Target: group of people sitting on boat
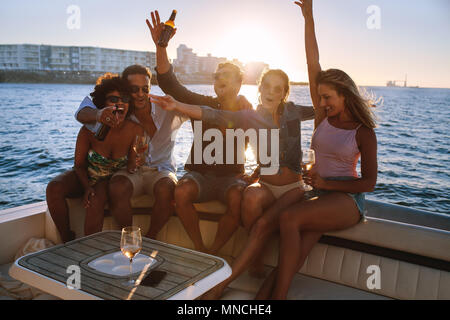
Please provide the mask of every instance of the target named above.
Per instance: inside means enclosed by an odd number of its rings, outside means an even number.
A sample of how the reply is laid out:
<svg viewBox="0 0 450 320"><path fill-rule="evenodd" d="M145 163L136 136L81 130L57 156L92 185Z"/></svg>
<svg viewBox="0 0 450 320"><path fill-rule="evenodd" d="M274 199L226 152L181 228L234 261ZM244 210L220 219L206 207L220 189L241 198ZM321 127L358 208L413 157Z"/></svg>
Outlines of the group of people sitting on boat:
<svg viewBox="0 0 450 320"><path fill-rule="evenodd" d="M75 236L70 227L66 198L83 197L86 210L85 234L91 234L102 231L105 204L108 203L111 214L122 228L132 225L131 198L147 193L154 198L150 228L146 236L155 239L170 217L176 213L197 250L216 255L241 225L248 233L248 242L233 264L231 277L206 294L205 298L217 299L231 282L248 269L253 276L263 276L262 256L267 242L273 234L279 233L280 241L278 266L267 278L257 295L256 299L285 299L294 276L303 265L308 254L324 233L349 228L359 223L364 215L364 193L373 191L377 178L377 144L372 103L360 93L355 83L345 72L335 69L321 71L313 17L312 0L296 1L301 10L305 21L306 54L310 81L310 90L313 107L301 106L289 101L290 82L286 73L280 70L270 70L264 73L259 84L260 105L255 109L243 96L239 96L243 78L240 68L232 63L220 63L214 76L215 97L192 92L178 81L168 58L166 48L158 46L158 40L164 27L157 11L151 13L151 21L146 20L156 48L157 64L156 70L159 87L168 95L163 97L150 94L152 75L147 68L137 65L126 68L121 77L108 74L98 80L93 93L82 102L75 118L83 124L77 139L74 168L53 179L47 189L48 208L64 242L72 240ZM187 174L178 182L173 154L176 133L183 123L188 120L202 120L202 136L208 129L217 128L225 136L226 129L278 129L279 168L274 174L266 174L263 163L252 175L246 175L244 163L212 163L194 158L202 155L208 144L192 148L189 162L185 167ZM226 205L227 211L220 219L214 242L208 249L204 244L199 225L199 216L193 204L218 199ZM311 146L317 156L314 168L302 176L301 121L315 120L315 128ZM136 137L148 137L148 148L145 160L137 156ZM234 144L234 150L215 150L225 157L229 152L236 159L245 154L246 144ZM104 141L98 140L95 135L102 124L111 128ZM305 197L304 184L313 186L312 196ZM361 158L361 176L355 170Z"/></svg>

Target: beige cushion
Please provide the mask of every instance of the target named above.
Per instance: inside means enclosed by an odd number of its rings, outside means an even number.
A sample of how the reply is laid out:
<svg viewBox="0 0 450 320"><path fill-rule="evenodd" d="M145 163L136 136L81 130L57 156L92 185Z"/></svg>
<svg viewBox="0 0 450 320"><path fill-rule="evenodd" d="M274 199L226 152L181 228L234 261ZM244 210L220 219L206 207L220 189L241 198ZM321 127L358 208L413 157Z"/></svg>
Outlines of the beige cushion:
<svg viewBox="0 0 450 320"><path fill-rule="evenodd" d="M341 294L350 298L376 298L380 295L396 299L450 299L450 273L438 270L348 249L319 243L314 247L305 264L298 274L289 294L290 298L308 299L314 297L339 298ZM379 219L369 218L367 223L363 223L344 231L328 234L338 237L434 258L450 261L450 232L442 231ZM172 218L158 236L158 240L192 249L193 245L177 216ZM244 247L247 240L247 235L244 229L240 228L221 250L220 255L234 258L238 256ZM69 200L71 225L78 236L83 236L84 210L80 200ZM278 237L273 237L266 247L264 261L267 267L275 267L278 260ZM201 219L200 224L203 239L207 246L212 244L217 228L217 222ZM366 269L371 265L378 265L381 270L381 290L371 290L367 288L367 281L370 275ZM234 287L234 282L231 288L238 291L227 293L224 298L233 298L255 294L259 285L255 284ZM148 231L151 215L134 215L133 224L141 227L144 234ZM218 203L208 203L197 207L204 211L214 211L213 216L225 211L224 206ZM112 217L106 217L103 230L117 230L118 226ZM136 199L134 204L144 207L149 199ZM47 230L51 230L51 217L47 214ZM240 277L236 283L245 283L245 277ZM318 290L309 293L312 287ZM52 238L46 237L55 242Z"/></svg>
<svg viewBox="0 0 450 320"><path fill-rule="evenodd" d="M324 280L319 279L301 274L296 274L293 280L288 296L288 300L375 300L390 299L383 296ZM256 294L261 286L264 280L253 278L245 273L231 284L224 294L222 300L254 299ZM273 268L266 267L267 276Z"/></svg>

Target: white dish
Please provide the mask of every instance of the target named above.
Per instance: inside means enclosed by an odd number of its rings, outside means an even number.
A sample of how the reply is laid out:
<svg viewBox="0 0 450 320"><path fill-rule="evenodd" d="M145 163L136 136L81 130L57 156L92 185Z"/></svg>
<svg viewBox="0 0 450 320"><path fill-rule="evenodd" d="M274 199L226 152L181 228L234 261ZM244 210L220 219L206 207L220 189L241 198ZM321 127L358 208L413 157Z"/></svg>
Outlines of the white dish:
<svg viewBox="0 0 450 320"><path fill-rule="evenodd" d="M129 259L124 256L121 252L115 252L98 258L92 261L88 265L89 267L99 272L110 275L117 276L128 276L130 271L129 265L130 267ZM140 272L148 265L149 265L147 269L151 267L155 262L156 264L156 260L150 257L142 254L138 254L133 260L132 267L132 275Z"/></svg>

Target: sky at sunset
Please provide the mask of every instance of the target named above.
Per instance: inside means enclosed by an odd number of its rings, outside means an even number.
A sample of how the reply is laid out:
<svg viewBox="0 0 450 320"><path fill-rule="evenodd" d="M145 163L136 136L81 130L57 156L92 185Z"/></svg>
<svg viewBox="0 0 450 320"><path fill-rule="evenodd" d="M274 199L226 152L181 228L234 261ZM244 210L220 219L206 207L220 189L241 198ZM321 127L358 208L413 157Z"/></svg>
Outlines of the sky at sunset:
<svg viewBox="0 0 450 320"><path fill-rule="evenodd" d="M272 68L280 68L286 71L293 81L307 81L304 47L304 23L300 9L289 0L175 0L145 1L141 0L119 1L95 0L16 0L7 2L2 0L0 15L0 44L20 44L24 43L60 45L93 46L122 49L156 51L145 22L151 11L158 9L164 21L168 18L173 8L179 11L176 22L178 31L169 48L170 59L176 58L176 48L184 43L200 56L211 54L219 57L236 58L244 62L255 61L265 61ZM450 43L449 39L450 23L450 1L446 0L338 0L315 0L314 5L317 34L323 68L338 68L344 70L360 85L385 85L388 80L402 80L408 75L409 85L425 87L450 87ZM71 4L80 8L80 28L69 29L66 24L71 15L66 12ZM378 28L368 28L368 20L373 27L374 11L367 10L374 7L379 9Z"/></svg>

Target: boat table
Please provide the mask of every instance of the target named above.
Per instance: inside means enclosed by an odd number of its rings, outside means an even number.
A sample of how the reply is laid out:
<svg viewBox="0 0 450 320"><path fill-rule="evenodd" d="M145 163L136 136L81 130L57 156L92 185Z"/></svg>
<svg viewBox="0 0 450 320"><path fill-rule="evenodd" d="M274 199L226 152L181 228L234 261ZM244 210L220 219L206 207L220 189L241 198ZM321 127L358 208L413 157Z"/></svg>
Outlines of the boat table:
<svg viewBox="0 0 450 320"><path fill-rule="evenodd" d="M141 285L133 287L127 287L124 283L129 277L129 272L123 270L121 275L106 273L95 266L105 262L114 263L107 257L120 256L121 231L107 231L83 238L22 257L13 264L10 270L10 276L22 282L65 300L192 300L197 298L231 275L231 269L224 259L172 245L149 239L143 238L141 251L134 260L148 258L144 268L132 275L134 279L142 279L151 272L155 270L168 272L158 285L152 287ZM77 268L79 276L78 286L75 278Z"/></svg>

